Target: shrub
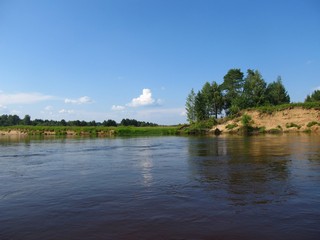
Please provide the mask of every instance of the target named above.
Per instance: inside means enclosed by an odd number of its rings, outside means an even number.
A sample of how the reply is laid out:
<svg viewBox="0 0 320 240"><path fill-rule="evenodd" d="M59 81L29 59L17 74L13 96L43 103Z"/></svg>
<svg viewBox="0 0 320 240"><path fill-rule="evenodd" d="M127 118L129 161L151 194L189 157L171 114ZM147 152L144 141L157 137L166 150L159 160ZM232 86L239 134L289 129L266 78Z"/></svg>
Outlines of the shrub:
<svg viewBox="0 0 320 240"><path fill-rule="evenodd" d="M320 123L315 121L311 121L313 122L309 122L307 125L307 127L311 127L315 125L319 125L320 127Z"/></svg>
<svg viewBox="0 0 320 240"><path fill-rule="evenodd" d="M301 126L294 123L287 123L286 126L286 128L291 128L295 127L299 129L301 128Z"/></svg>
<svg viewBox="0 0 320 240"><path fill-rule="evenodd" d="M231 130L239 126L238 125L237 123L232 123L234 124L229 124L225 127L229 130Z"/></svg>
<svg viewBox="0 0 320 240"><path fill-rule="evenodd" d="M244 114L241 119L241 121L244 127L248 127L250 126L252 121L252 117L250 115Z"/></svg>

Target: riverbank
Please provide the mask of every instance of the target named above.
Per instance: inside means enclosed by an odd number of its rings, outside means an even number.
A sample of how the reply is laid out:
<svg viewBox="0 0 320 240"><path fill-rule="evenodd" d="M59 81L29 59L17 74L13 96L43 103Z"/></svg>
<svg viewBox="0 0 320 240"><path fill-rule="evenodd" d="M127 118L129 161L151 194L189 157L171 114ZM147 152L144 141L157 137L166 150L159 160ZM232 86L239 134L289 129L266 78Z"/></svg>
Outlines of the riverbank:
<svg viewBox="0 0 320 240"><path fill-rule="evenodd" d="M276 111L268 112L263 111L259 110L246 110L242 112L236 117L232 119L224 121L221 123L213 127L209 132L222 134L225 133L234 133L232 134L242 133L243 129L245 128L255 133L280 133L295 132L320 133L320 108L311 108L309 109L301 107L289 107L289 108ZM243 119L245 115L249 120L244 126Z"/></svg>
<svg viewBox="0 0 320 240"><path fill-rule="evenodd" d="M179 127L175 126L148 127L133 127L129 126L109 127L68 127L54 126L50 127L44 126L10 126L8 127L0 127L0 135L5 136L18 136L22 137L27 136L85 136L100 137L123 136L127 136L148 135L152 136L163 135L179 135Z"/></svg>

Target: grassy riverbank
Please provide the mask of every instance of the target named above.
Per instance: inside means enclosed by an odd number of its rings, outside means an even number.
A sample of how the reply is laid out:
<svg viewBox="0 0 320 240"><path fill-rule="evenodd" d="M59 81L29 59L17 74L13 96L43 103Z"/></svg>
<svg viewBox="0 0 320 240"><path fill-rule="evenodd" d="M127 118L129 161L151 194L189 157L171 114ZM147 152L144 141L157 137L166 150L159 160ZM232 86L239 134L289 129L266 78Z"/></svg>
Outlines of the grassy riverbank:
<svg viewBox="0 0 320 240"><path fill-rule="evenodd" d="M148 135L152 136L171 135L178 135L180 132L178 126L168 126L146 127L133 127L129 126L107 127L101 127L103 126L95 127L84 127L70 126L66 127L62 126L26 126L22 125L18 126L0 127L0 135L20 135L31 136L40 135L47 136L45 135L68 136L125 136L140 136Z"/></svg>

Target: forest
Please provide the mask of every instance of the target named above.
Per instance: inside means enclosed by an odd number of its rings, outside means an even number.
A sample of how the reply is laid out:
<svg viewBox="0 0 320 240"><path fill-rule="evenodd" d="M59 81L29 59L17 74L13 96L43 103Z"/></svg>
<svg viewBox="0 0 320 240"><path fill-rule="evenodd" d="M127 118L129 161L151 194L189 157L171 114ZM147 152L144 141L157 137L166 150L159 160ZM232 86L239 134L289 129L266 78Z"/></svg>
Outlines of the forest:
<svg viewBox="0 0 320 240"><path fill-rule="evenodd" d="M76 120L70 121L65 121L63 118L61 121L36 119L32 120L31 119L30 115L25 115L25 117L21 119L18 115L5 115L5 114L0 116L0 126L15 126L19 125L30 126L77 126L84 127L88 126L93 127L98 126L111 127L124 126L147 127L154 126L158 126L157 124L148 122L140 121L133 119L123 119L119 124L114 120L109 119L102 122L90 121L89 122L85 121Z"/></svg>
<svg viewBox="0 0 320 240"><path fill-rule="evenodd" d="M212 83L206 82L200 91L196 93L193 88L187 97L185 108L186 106L187 119L190 124L210 119L216 119L220 116L225 116L234 115L244 109L266 106L273 106L290 103L290 97L282 82L280 75L276 81L267 84L258 70L248 69L246 75L239 69L230 69L224 77L221 85L214 81ZM305 102L315 102L320 101L320 90L316 90L311 94L306 97Z"/></svg>

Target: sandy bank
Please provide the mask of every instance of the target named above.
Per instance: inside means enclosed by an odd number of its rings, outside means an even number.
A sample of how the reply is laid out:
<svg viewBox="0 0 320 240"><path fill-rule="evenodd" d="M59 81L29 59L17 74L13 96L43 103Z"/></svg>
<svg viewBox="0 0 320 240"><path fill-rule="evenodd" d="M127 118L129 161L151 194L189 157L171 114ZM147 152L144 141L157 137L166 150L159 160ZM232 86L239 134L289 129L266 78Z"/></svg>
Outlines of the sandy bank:
<svg viewBox="0 0 320 240"><path fill-rule="evenodd" d="M256 110L247 110L242 113L242 117L245 113L246 114L252 117L251 125L252 127L258 129L262 129L267 132L271 132L276 130L282 132L316 132L320 133L320 110L314 109L305 109L301 107L294 107L296 108L287 109L279 111L276 111L270 114L268 113L262 113ZM241 116L234 119L228 121L222 124L215 126L211 131L219 130L223 133L236 132L243 126L241 122Z"/></svg>

